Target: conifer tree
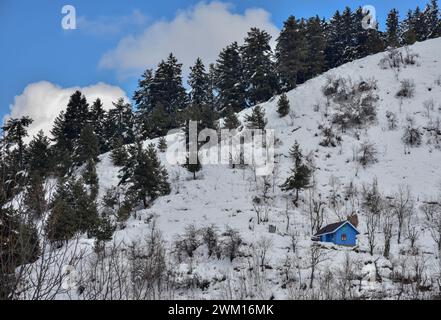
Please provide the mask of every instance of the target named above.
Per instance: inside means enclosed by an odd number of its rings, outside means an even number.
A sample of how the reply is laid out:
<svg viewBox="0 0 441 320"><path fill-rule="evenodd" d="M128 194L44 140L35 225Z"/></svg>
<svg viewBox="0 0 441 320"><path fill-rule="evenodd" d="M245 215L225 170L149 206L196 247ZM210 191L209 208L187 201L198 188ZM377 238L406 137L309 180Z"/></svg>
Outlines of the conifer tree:
<svg viewBox="0 0 441 320"><path fill-rule="evenodd" d="M386 23L387 28L385 36L386 36L386 41L387 45L391 48L395 48L399 47L400 43L400 36L401 30L400 32L399 14L397 10L393 9L389 12Z"/></svg>
<svg viewBox="0 0 441 320"><path fill-rule="evenodd" d="M98 137L100 154L104 153L109 151L109 147L107 139L106 128L106 122L107 114L103 107L101 100L99 98L95 100L90 109L90 113L89 118L93 131L96 135Z"/></svg>
<svg viewBox="0 0 441 320"><path fill-rule="evenodd" d="M90 160L94 162L98 162L99 148L99 141L97 135L93 131L92 125L87 124L82 130L78 141L78 145L75 151L75 155L76 165L80 165Z"/></svg>
<svg viewBox="0 0 441 320"><path fill-rule="evenodd" d="M324 22L320 20L321 19L317 16L312 18L308 19L306 26L306 35L308 52L307 67L308 68L305 77L306 80L314 77L322 73L326 68L326 58L325 56L326 42L324 26Z"/></svg>
<svg viewBox="0 0 441 320"><path fill-rule="evenodd" d="M99 188L99 181L98 176L96 170L96 164L94 160L92 159L88 159L83 173L83 177L85 184L87 184L90 188L90 195L94 200L97 197Z"/></svg>
<svg viewBox="0 0 441 320"><path fill-rule="evenodd" d="M28 219L24 219L20 211L7 208L0 207L0 284L0 300L7 300L13 298L17 290L16 268L22 265L31 264L37 260L41 252L39 242L38 232L34 223Z"/></svg>
<svg viewBox="0 0 441 320"><path fill-rule="evenodd" d="M50 140L44 134L41 129L33 138L30 142L26 152L26 161L27 165L30 175L35 174L45 177L52 172L54 164L53 157L50 148Z"/></svg>
<svg viewBox="0 0 441 320"><path fill-rule="evenodd" d="M426 34L425 38L428 39L436 38L441 36L441 23L440 12L437 0L431 0L429 4L427 6L424 12L424 24L426 28Z"/></svg>
<svg viewBox="0 0 441 320"><path fill-rule="evenodd" d="M256 28L251 28L245 40L245 44L241 47L242 56L242 60L244 71L244 79L247 89L246 94L250 107L268 100L277 92L277 79L274 65L271 58L272 52L269 42L271 37L267 32Z"/></svg>
<svg viewBox="0 0 441 320"><path fill-rule="evenodd" d="M26 208L26 210L30 215L28 216L35 218L41 218L47 208L47 203L45 197L44 179L42 177L39 171L34 171L30 173L29 180L26 187L25 192L24 204Z"/></svg>
<svg viewBox="0 0 441 320"><path fill-rule="evenodd" d="M303 20L300 21L293 16L291 16L284 22L284 26L277 40L277 44L275 53L277 70L281 83L281 89L285 91L291 90L298 84L304 82L308 67L308 48L305 29L305 24Z"/></svg>
<svg viewBox="0 0 441 320"><path fill-rule="evenodd" d="M241 124L237 117L236 113L234 112L233 108L227 108L226 113L226 115L224 119L223 127L224 129L233 130L238 128Z"/></svg>
<svg viewBox="0 0 441 320"><path fill-rule="evenodd" d="M106 130L108 138L109 143L111 146L114 145L117 139L122 139L122 144L128 144L133 143L135 139L134 132L134 116L132 111L132 107L130 103L126 103L122 97L115 103L113 103L114 108L110 109L108 112L108 116L106 122Z"/></svg>
<svg viewBox="0 0 441 320"><path fill-rule="evenodd" d="M63 176L68 173L73 163L71 155L72 142L67 137L65 128L66 124L65 119L65 115L64 111L61 111L54 121L54 124L51 133L53 137L52 141L56 143L50 148L54 158L55 165L54 170L59 176Z"/></svg>
<svg viewBox="0 0 441 320"><path fill-rule="evenodd" d="M244 118L247 123L247 128L250 129L257 129L264 130L267 124L267 120L265 117L265 112L260 106L256 106L252 111L251 115L248 115Z"/></svg>
<svg viewBox="0 0 441 320"><path fill-rule="evenodd" d="M8 146L17 145L18 153L18 165L20 170L24 170L24 161L25 147L24 138L28 136L27 132L27 128L33 121L29 116L25 116L19 119L8 119L2 129L5 133L5 141Z"/></svg>
<svg viewBox="0 0 441 320"><path fill-rule="evenodd" d="M161 137L158 142L158 150L163 153L164 152L167 150L167 142L165 137Z"/></svg>
<svg viewBox="0 0 441 320"><path fill-rule="evenodd" d="M73 150L75 146L75 142L79 139L81 132L85 126L89 121L89 105L84 95L80 91L76 91L70 98L66 111L64 115L64 127L63 127L65 138L72 144L68 146L69 152Z"/></svg>
<svg viewBox="0 0 441 320"><path fill-rule="evenodd" d="M401 26L402 36L401 34L402 44L406 45L410 45L414 44L417 40L417 37L415 29L415 20L414 15L412 9L407 12L406 18L402 21Z"/></svg>
<svg viewBox="0 0 441 320"><path fill-rule="evenodd" d="M420 42L426 40L427 38L427 33L428 29L426 23L425 17L419 6L418 5L413 13L413 21L412 19L413 24L412 24L414 32L415 32L416 40Z"/></svg>
<svg viewBox="0 0 441 320"><path fill-rule="evenodd" d="M115 166L124 166L126 162L128 159L128 154L122 138L117 138L114 142L114 143L112 147L111 157L112 161Z"/></svg>
<svg viewBox="0 0 441 320"><path fill-rule="evenodd" d="M194 162L190 162L190 157L187 157L186 162L183 166L185 168L191 173L193 174L193 180L196 180L196 173L202 170L202 166L200 162L199 158L197 155L193 157L197 160Z"/></svg>
<svg viewBox="0 0 441 320"><path fill-rule="evenodd" d="M174 55L170 54L167 60L160 62L155 72L148 70L146 71L139 82L138 88L134 95L135 100L138 108L137 121L143 136L153 138L163 135L169 130L179 126L179 121L178 112L184 110L188 105L188 98L182 83L182 64L179 63Z"/></svg>
<svg viewBox="0 0 441 320"><path fill-rule="evenodd" d="M121 169L120 184L129 184L129 190L136 198L138 200L143 202L145 208L149 207L149 204L160 196L166 195L170 193L170 186L168 180L168 175L166 169L161 164L158 158L154 144L150 144L145 151L141 142L137 142L136 146L132 146L130 157L125 166Z"/></svg>
<svg viewBox="0 0 441 320"><path fill-rule="evenodd" d="M341 59L339 64L343 64L352 61L356 59L360 56L357 49L357 44L364 40L359 38L364 34L359 32L359 28L362 28L361 21L361 12L357 10L354 14L350 7L346 7L342 14L341 21L343 30L342 39L343 51Z"/></svg>
<svg viewBox="0 0 441 320"><path fill-rule="evenodd" d="M238 43L235 42L222 50L215 66L215 82L218 93L218 98L220 109L221 111L229 107L232 108L236 112L240 112L247 106L245 98L245 89L243 69L242 59L240 55Z"/></svg>
<svg viewBox="0 0 441 320"><path fill-rule="evenodd" d="M278 107L277 111L280 116L282 118L288 115L290 110L290 104L286 94L282 94L279 99L278 103Z"/></svg>
<svg viewBox="0 0 441 320"><path fill-rule="evenodd" d="M61 180L58 184L56 193L50 205L51 211L45 227L50 240L58 242L70 240L76 233L88 233L89 237L96 225L98 220L98 212L93 198L89 196L84 186L84 181L80 179L76 181L72 178L66 182Z"/></svg>
<svg viewBox="0 0 441 320"><path fill-rule="evenodd" d="M201 59L199 57L196 61L194 66L190 68L191 71L189 76L188 83L191 89L189 94L190 98L190 106L207 105L210 103L210 91L208 74L206 72L205 67Z"/></svg>
<svg viewBox="0 0 441 320"><path fill-rule="evenodd" d="M343 55L345 47L343 36L344 32L343 20L340 11L337 10L330 22L327 29L327 46L325 52L326 53L327 69L331 69L337 67L343 63Z"/></svg>
<svg viewBox="0 0 441 320"><path fill-rule="evenodd" d="M308 188L310 184L311 170L304 163L302 152L299 145L297 140L294 145L290 151L290 155L294 162L290 175L285 182L280 188L284 191L290 191L295 190L295 196L294 203L296 206L299 198L299 192L304 189Z"/></svg>

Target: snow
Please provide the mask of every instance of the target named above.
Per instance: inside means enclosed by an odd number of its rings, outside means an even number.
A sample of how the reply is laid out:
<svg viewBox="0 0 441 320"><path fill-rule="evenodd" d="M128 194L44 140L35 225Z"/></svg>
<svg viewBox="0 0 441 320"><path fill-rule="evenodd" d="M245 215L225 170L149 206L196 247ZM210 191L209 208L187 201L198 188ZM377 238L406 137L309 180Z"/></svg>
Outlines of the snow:
<svg viewBox="0 0 441 320"><path fill-rule="evenodd" d="M205 165L195 181L183 167L168 164L164 153L160 154L162 163L167 167L172 188L171 194L160 198L148 209L141 209L127 221L124 229L114 232L114 242L128 244L145 238L152 216L170 249L176 236L183 233L188 225L193 224L199 228L214 225L221 231L230 226L239 231L245 242L244 252L263 237L270 238L273 244L267 256L274 269L266 271L269 285L260 294L272 295L277 299L290 298L289 292L280 286L280 267L289 255L293 255L291 248L291 238L285 234L286 224L286 204L291 198L277 187L285 180L291 164L288 153L295 140L299 142L304 154L309 154L314 160L317 169L316 176L318 188L324 200L331 188L330 180L338 181L339 192L352 181L360 190L362 185L371 183L377 177L382 194L390 195L396 192L399 186L405 184L410 186L419 207L424 199L437 196L441 189L441 150L427 145L425 136L421 147L408 149L408 155L401 140L407 117L413 116L417 127L425 127L428 121L423 102L434 99L435 109L431 112L434 120L441 117L441 86L435 82L441 77L441 38L414 44L410 49L419 55L417 65L407 66L398 72L391 69L383 69L378 65L385 54L381 53L343 65L307 82L287 93L293 113L282 119L277 113L277 97L261 105L266 113L269 129L274 129L279 143L276 148L279 175L276 179L275 192L268 223L258 225L251 201L258 192L251 168L233 168L226 165ZM341 77L355 81L373 79L377 81L379 99L376 123L359 130L360 140L356 138L352 129L342 134L342 144L336 148L326 148L319 145L321 138L318 126L325 121L323 114L326 102L322 89L329 77ZM387 278L387 267L399 257L399 251L407 247L406 243L397 246L395 235L392 240L391 262L382 257L382 235L378 236L378 245L372 258L368 253L363 217L360 222L359 251L326 244L327 259L318 266L319 273L340 268L348 254L352 259L361 261L360 273L365 276L362 283L365 292L377 292L387 286L393 293L391 281L383 285L376 283L374 260ZM243 269L244 258L235 259L232 263L225 259L207 258L203 248L199 248L193 261L184 261L173 268L184 278L189 272L213 283L207 291L180 292L179 298L225 298L222 288L222 278L233 279L236 267ZM299 251L297 255L300 266L300 274L306 283L309 275L308 255L311 245L311 233L303 208L289 207L291 228L299 233ZM118 186L118 168L113 166L109 154L103 154L97 168L100 186L99 197L103 196L107 189ZM366 140L375 142L378 152L378 162L364 169L353 161L353 150ZM436 269L436 253L435 244L427 231L423 230L417 242L430 261L432 271ZM404 79L412 79L416 85L414 98L400 100L395 97ZM397 130L388 130L386 115L388 111L394 112L399 120ZM338 221L336 215L329 209L325 213L325 224ZM277 232L271 235L267 229L270 224L277 226ZM252 110L246 110L238 114L241 122ZM177 136L168 136L169 145ZM345 206L341 208L344 213L350 214ZM419 211L419 220L425 219ZM157 139L145 143L158 143ZM320 106L317 112L314 106Z"/></svg>

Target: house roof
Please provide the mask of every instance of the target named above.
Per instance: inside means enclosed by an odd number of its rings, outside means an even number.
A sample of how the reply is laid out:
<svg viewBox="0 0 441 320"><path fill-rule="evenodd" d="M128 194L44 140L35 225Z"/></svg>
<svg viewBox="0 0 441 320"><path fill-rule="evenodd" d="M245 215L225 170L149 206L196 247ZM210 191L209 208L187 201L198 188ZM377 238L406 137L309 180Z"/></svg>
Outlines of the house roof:
<svg viewBox="0 0 441 320"><path fill-rule="evenodd" d="M319 236L336 232L337 230L343 226L343 225L348 224L358 233L360 232L348 221L343 221L341 222L330 224L319 230L314 236L315 237Z"/></svg>

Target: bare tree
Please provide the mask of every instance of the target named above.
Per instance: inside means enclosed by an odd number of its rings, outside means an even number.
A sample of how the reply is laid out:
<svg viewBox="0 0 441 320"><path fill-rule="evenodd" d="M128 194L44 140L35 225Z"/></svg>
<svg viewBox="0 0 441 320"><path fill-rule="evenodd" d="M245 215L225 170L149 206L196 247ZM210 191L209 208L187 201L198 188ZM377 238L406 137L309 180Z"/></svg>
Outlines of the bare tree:
<svg viewBox="0 0 441 320"><path fill-rule="evenodd" d="M321 249L318 245L313 244L310 248L310 252L309 259L310 264L309 266L311 269L310 279L309 288L311 289L313 288L313 284L315 277L315 273L318 265L324 261L326 260L326 252Z"/></svg>
<svg viewBox="0 0 441 320"><path fill-rule="evenodd" d="M382 216L382 224L384 239L384 247L383 256L389 260L391 242L394 220L394 214L393 209L390 203L386 203L385 206Z"/></svg>
<svg viewBox="0 0 441 320"><path fill-rule="evenodd" d="M352 285L352 281L355 280L355 269L356 267L353 262L349 254L350 253L346 253L342 266L337 273L337 283L338 289L340 293L340 298L343 300L352 299L353 297Z"/></svg>
<svg viewBox="0 0 441 320"><path fill-rule="evenodd" d="M398 235L397 240L399 245L401 243L401 239L403 228L405 224L409 217L413 214L414 206L413 198L410 190L409 186L403 186L403 185L399 187L398 191L395 195L395 200L393 205L395 214L397 218L398 224Z"/></svg>
<svg viewBox="0 0 441 320"><path fill-rule="evenodd" d="M436 201L431 201L426 203L422 207L422 211L424 212L426 220L425 225L428 229L431 235L437 246L438 252L439 257L441 257L441 206L440 202Z"/></svg>
<svg viewBox="0 0 441 320"><path fill-rule="evenodd" d="M257 242L255 248L259 258L259 264L262 271L264 271L268 263L267 258L268 251L272 248L273 244L273 242L271 238L265 237L261 237Z"/></svg>
<svg viewBox="0 0 441 320"><path fill-rule="evenodd" d="M368 242L369 250L370 255L373 256L374 250L376 246L376 235L378 228L380 215L374 212L370 211L368 211L366 218L366 226Z"/></svg>

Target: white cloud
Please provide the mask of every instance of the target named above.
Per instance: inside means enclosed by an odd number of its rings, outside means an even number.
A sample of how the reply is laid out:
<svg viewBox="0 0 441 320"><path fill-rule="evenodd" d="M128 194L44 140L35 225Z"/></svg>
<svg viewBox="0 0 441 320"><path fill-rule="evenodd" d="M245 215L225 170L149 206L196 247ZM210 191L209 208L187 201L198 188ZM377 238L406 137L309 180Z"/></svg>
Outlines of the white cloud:
<svg viewBox="0 0 441 320"><path fill-rule="evenodd" d="M210 3L200 3L189 9L178 12L172 21L158 21L151 25L141 34L137 36L127 36L120 41L116 48L104 55L99 64L101 68L116 70L121 77L136 76L147 67L154 67L171 52L175 54L186 70L193 64L197 57L201 57L207 64L215 61L221 49L234 41L241 43L251 27L258 27L265 30L272 35L274 41L278 33L278 29L271 21L270 15L267 11L257 8L247 10L242 14L232 13L232 5L220 2L212 2Z"/></svg>
<svg viewBox="0 0 441 320"><path fill-rule="evenodd" d="M10 113L4 117L4 120L10 117L17 118L27 115L31 117L34 121L29 128L28 132L30 137L34 136L40 129L49 135L54 121L61 111L66 109L70 97L76 90L80 90L86 97L90 105L99 97L102 101L105 109L109 109L114 106L111 104L121 97L128 101L129 100L126 94L121 88L103 83L99 83L85 87L80 87L62 88L54 84L47 81L42 81L30 84L26 87L21 95L15 97L14 103L10 107Z"/></svg>

